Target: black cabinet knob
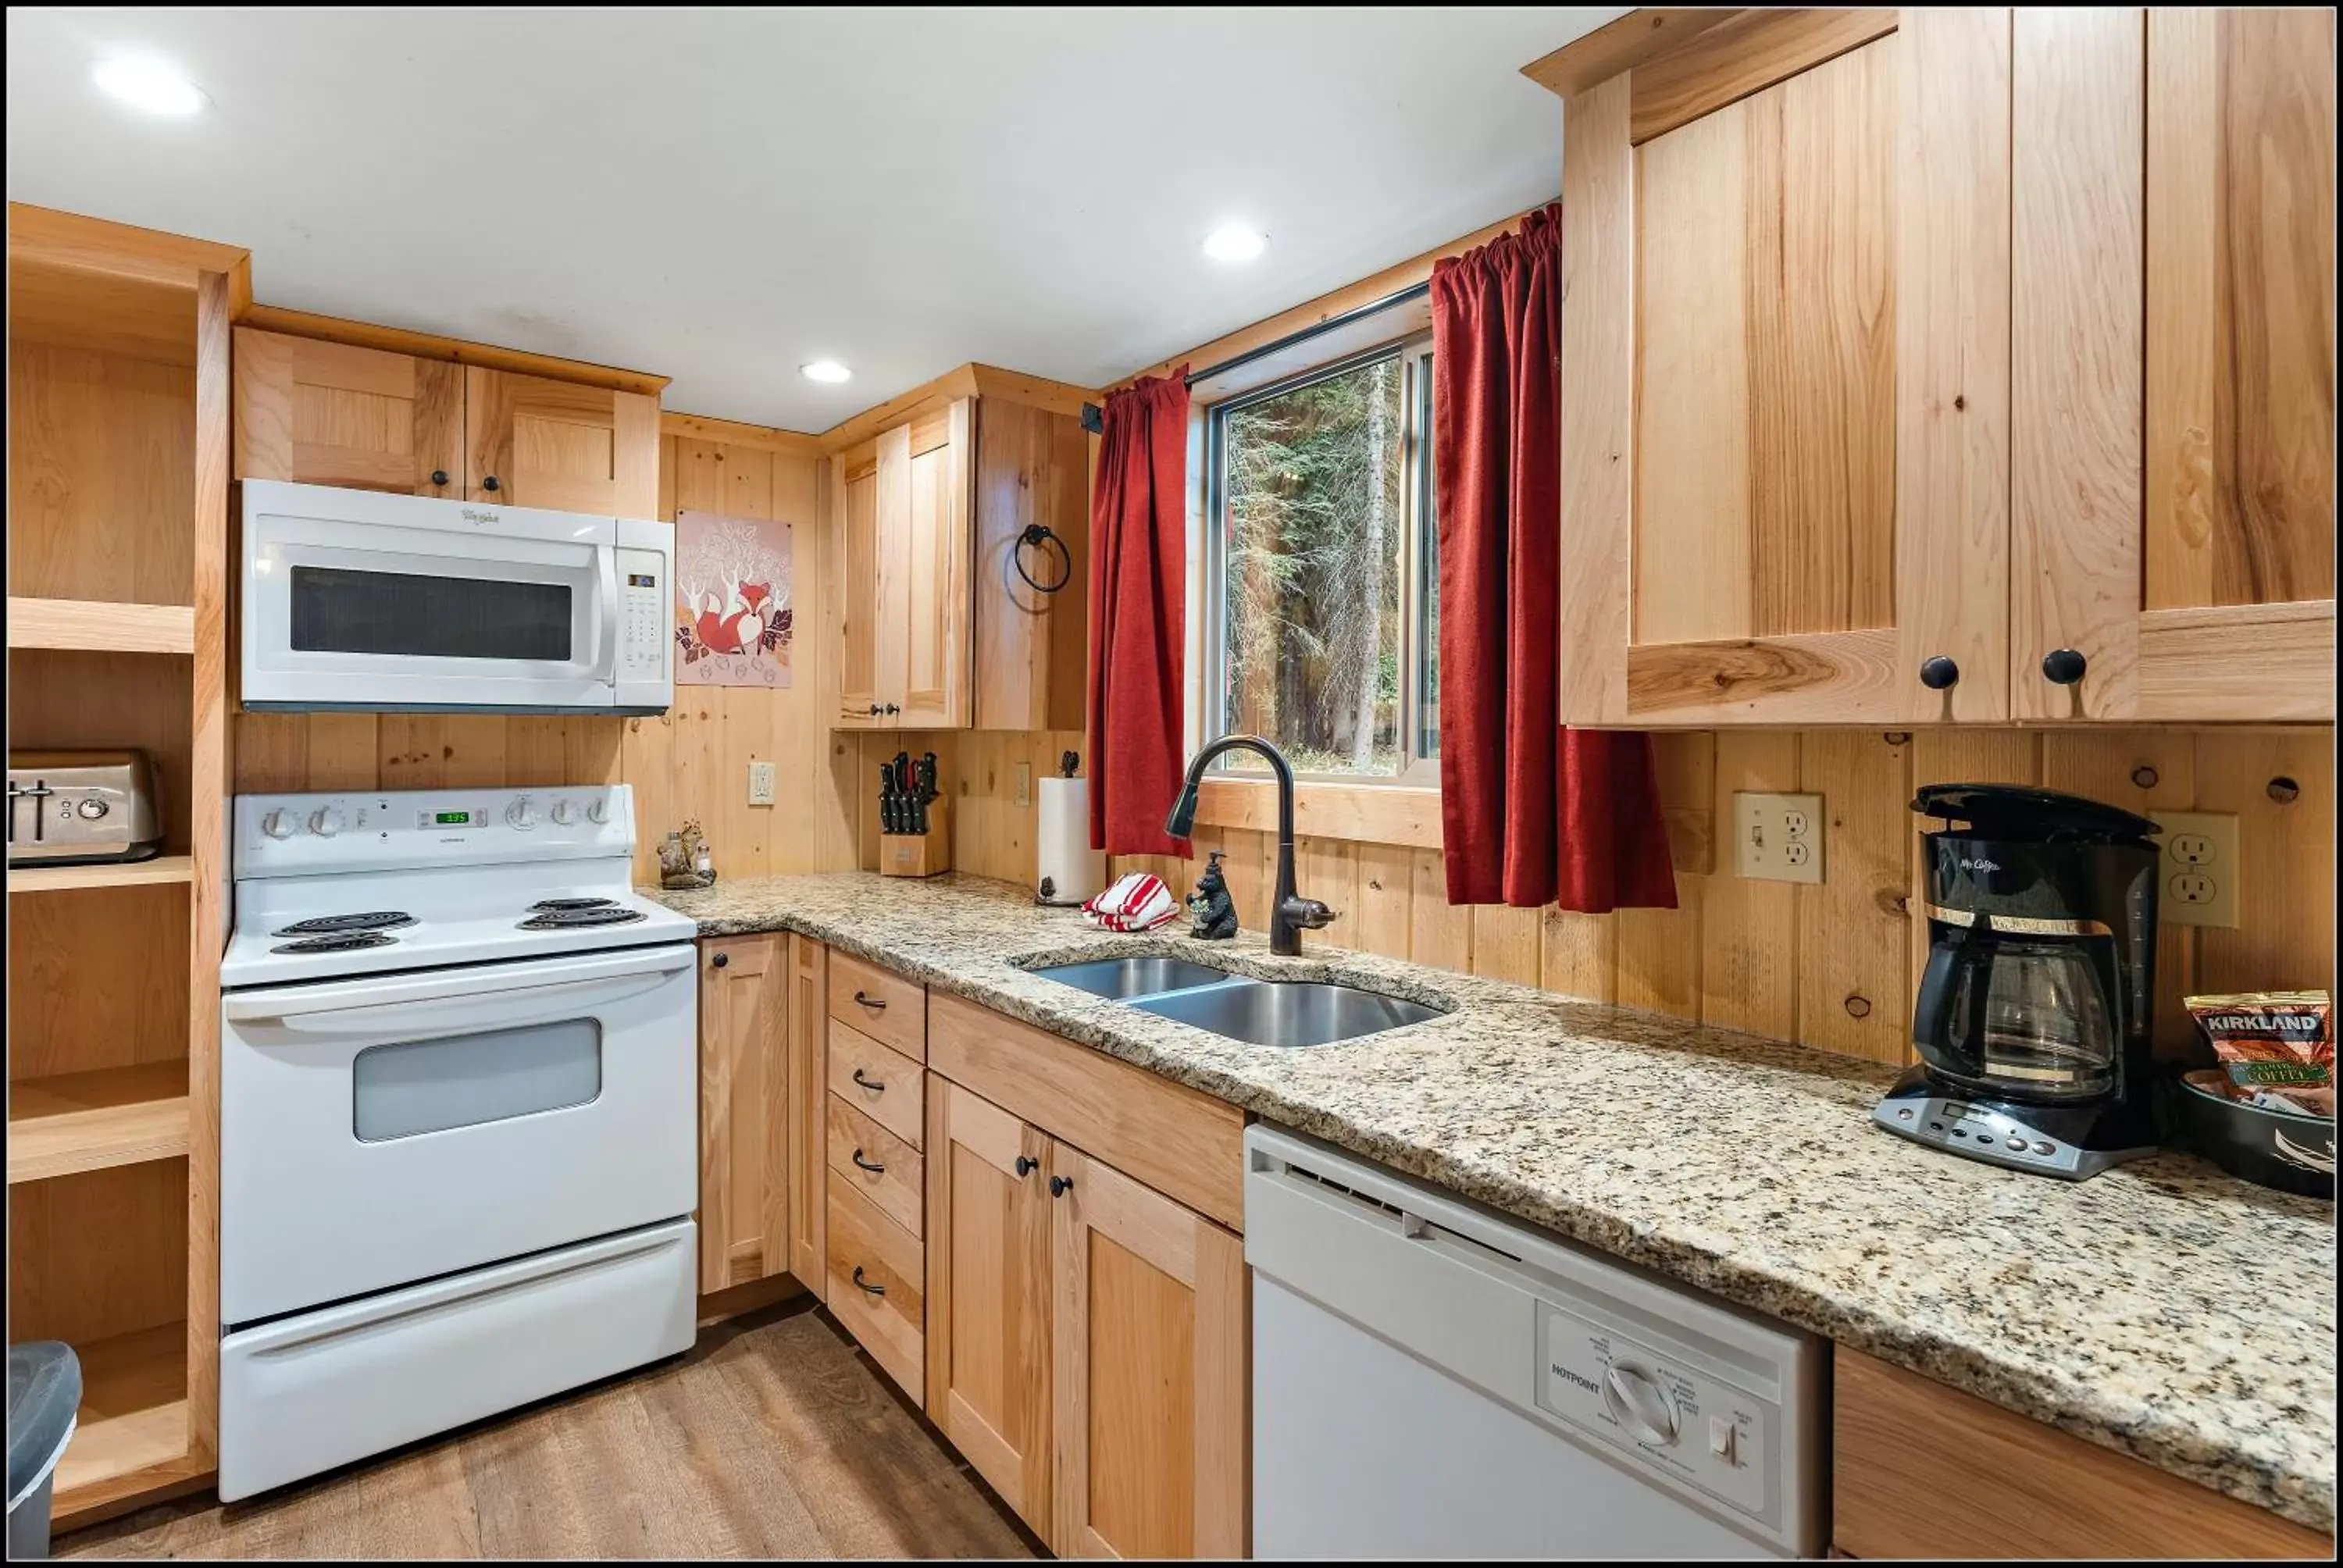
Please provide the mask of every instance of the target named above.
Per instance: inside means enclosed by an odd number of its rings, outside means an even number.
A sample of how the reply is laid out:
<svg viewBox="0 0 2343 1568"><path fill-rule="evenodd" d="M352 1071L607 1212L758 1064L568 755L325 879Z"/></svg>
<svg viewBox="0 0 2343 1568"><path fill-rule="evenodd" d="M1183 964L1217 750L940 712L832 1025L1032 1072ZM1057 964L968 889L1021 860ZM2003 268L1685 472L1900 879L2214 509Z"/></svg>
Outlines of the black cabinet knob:
<svg viewBox="0 0 2343 1568"><path fill-rule="evenodd" d="M2054 683L2065 686L2076 685L2085 677L2088 662L2083 653L2071 648L2059 648L2052 651L2044 658L2041 667L2045 677Z"/></svg>
<svg viewBox="0 0 2343 1568"><path fill-rule="evenodd" d="M726 968L729 963L729 955L724 953L717 953L711 960L712 968L720 969Z"/></svg>
<svg viewBox="0 0 2343 1568"><path fill-rule="evenodd" d="M430 477L430 483L435 487L445 487L449 481L449 475L444 470L434 469Z"/></svg>
<svg viewBox="0 0 2343 1568"><path fill-rule="evenodd" d="M484 490L493 493L500 490L500 482L495 475L485 476L482 481L482 487Z"/></svg>
<svg viewBox="0 0 2343 1568"><path fill-rule="evenodd" d="M1039 1162L1031 1157L1021 1155L1015 1159L1015 1173L1021 1178L1031 1174L1038 1166Z"/></svg>
<svg viewBox="0 0 2343 1568"><path fill-rule="evenodd" d="M1919 678L1924 686L1932 690L1943 691L1952 687L1959 680L1959 670L1956 662L1947 656L1938 655L1927 658L1919 668Z"/></svg>
<svg viewBox="0 0 2343 1568"><path fill-rule="evenodd" d="M884 712L889 715L900 714L901 710L900 706L891 703L884 704Z"/></svg>
<svg viewBox="0 0 2343 1568"><path fill-rule="evenodd" d="M884 707L877 702L872 702L869 708L869 711L871 716L880 716L885 710Z"/></svg>
<svg viewBox="0 0 2343 1568"><path fill-rule="evenodd" d="M1052 1175L1050 1179L1049 1186L1052 1198L1061 1196L1072 1187L1073 1183L1071 1178Z"/></svg>

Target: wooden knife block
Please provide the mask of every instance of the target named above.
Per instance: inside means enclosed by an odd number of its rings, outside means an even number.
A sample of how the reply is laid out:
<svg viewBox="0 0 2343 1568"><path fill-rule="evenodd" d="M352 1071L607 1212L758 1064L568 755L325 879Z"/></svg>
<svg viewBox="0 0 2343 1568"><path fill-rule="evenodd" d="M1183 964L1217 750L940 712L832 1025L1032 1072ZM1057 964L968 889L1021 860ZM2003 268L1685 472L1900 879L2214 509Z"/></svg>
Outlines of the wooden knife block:
<svg viewBox="0 0 2343 1568"><path fill-rule="evenodd" d="M888 876L932 877L951 870L949 794L942 794L928 807L929 829L925 834L881 833L880 840L880 872Z"/></svg>

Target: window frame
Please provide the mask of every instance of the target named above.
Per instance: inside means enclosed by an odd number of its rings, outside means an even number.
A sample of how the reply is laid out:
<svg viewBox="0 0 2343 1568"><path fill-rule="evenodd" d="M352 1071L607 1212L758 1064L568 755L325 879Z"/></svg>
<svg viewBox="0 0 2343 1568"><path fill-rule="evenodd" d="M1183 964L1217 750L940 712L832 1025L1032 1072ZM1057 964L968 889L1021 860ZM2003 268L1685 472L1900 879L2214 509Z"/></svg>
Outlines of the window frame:
<svg viewBox="0 0 2343 1568"><path fill-rule="evenodd" d="M1396 729L1403 765L1393 775L1295 771L1297 782L1373 788L1435 789L1440 785L1439 757L1422 749L1423 585L1437 583L1437 559L1427 558L1425 519L1433 505L1430 450L1432 333L1422 328L1219 398L1202 409L1204 475L1200 571L1201 682L1198 719L1202 743L1208 744L1232 732L1226 722L1224 696L1227 675L1226 573L1226 419L1245 407L1381 361L1393 361L1401 371L1402 436L1399 648L1400 690ZM1268 776L1245 765L1245 753L1222 759L1211 775L1242 781Z"/></svg>

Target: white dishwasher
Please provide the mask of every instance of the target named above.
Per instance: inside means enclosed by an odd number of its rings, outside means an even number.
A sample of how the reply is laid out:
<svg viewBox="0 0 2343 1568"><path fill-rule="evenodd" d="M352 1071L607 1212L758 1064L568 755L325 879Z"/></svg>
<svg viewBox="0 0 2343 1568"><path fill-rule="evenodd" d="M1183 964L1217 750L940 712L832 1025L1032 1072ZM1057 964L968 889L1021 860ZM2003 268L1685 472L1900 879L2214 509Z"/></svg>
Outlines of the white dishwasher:
<svg viewBox="0 0 2343 1568"><path fill-rule="evenodd" d="M1818 1338L1496 1215L1490 1210L1283 1130L1259 1123L1246 1131L1245 1250L1253 1282L1253 1548L1257 1557L1492 1557L1682 1558L1816 1555L1826 1543L1827 1345Z"/></svg>

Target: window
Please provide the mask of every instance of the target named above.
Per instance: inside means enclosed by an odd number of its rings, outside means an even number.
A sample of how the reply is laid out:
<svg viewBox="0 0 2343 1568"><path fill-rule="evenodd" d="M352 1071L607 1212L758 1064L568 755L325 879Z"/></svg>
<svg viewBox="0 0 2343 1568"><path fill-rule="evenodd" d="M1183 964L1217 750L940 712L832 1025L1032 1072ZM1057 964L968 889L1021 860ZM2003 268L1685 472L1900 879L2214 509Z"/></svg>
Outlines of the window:
<svg viewBox="0 0 2343 1568"><path fill-rule="evenodd" d="M1209 510L1204 567L1205 739L1250 731L1272 740L1301 776L1437 782L1437 548L1430 452L1430 339L1417 337L1218 403L1209 413ZM1261 758L1240 751L1221 761L1232 773L1265 773Z"/></svg>

